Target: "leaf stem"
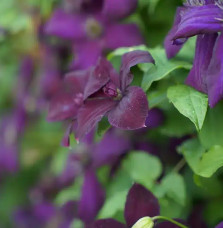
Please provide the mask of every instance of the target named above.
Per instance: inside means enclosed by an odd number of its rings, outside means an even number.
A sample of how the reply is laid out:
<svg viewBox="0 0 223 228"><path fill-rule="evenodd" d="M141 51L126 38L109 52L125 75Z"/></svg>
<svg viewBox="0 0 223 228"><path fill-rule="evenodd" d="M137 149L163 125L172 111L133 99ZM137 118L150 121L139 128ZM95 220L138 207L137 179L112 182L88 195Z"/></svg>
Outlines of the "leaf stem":
<svg viewBox="0 0 223 228"><path fill-rule="evenodd" d="M166 220L182 228L188 228L188 227L174 220L164 216L156 216L152 218L153 221L161 219L164 220Z"/></svg>

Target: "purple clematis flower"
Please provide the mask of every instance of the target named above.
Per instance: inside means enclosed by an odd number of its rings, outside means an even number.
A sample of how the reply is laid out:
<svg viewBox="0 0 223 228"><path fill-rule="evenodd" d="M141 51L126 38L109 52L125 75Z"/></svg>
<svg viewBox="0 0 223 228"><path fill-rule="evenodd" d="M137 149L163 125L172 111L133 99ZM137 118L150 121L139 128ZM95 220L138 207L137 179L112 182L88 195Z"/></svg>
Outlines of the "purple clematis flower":
<svg viewBox="0 0 223 228"><path fill-rule="evenodd" d="M168 58L173 57L180 49L185 41L191 36L198 35L197 39L196 50L193 67L186 81L187 84L202 92L208 94L210 107L214 107L219 100L223 98L222 80L223 74L222 58L223 42L222 34L218 33L223 31L223 5L221 1L216 1L194 0L196 1L188 0L184 7L178 8L174 25L165 40L165 46Z"/></svg>
<svg viewBox="0 0 223 228"><path fill-rule="evenodd" d="M132 130L144 127L146 118L148 113L148 103L145 92L139 87L130 85L133 79L133 76L130 71L131 67L139 63L154 63L153 59L149 53L144 51L133 51L122 56L122 63L119 75L114 69L110 63L104 59L100 59L89 78L84 91L84 102L78 112L77 119L77 123L76 138L80 139L94 127L100 121L102 117L106 115L111 125L123 129Z"/></svg>
<svg viewBox="0 0 223 228"><path fill-rule="evenodd" d="M115 227L120 228L131 228L135 224L142 218L147 217L153 217L159 215L160 211L160 209L158 201L153 194L141 185L139 184L134 184L128 193L127 198L125 205L124 215L126 223L126 225L117 221L113 219L103 219L95 221L91 228L111 228ZM164 222L169 228L174 228L177 226L176 225ZM158 224L153 227L168 227L166 226L161 226L163 223Z"/></svg>
<svg viewBox="0 0 223 228"><path fill-rule="evenodd" d="M144 127L148 111L148 103L146 95L140 87L129 86L133 79L133 76L130 71L131 67L139 63L154 63L153 59L149 53L144 51L133 51L123 55L121 68L119 75L107 60L101 58L93 69L85 71L76 71L67 75L59 91L52 99L49 107L48 120L55 121L70 119L77 123L76 131L76 138L81 139L94 128L97 123L106 115L111 125L122 129L131 130ZM66 137L74 128L74 123L67 131ZM65 144L69 144L68 140L64 140Z"/></svg>
<svg viewBox="0 0 223 228"><path fill-rule="evenodd" d="M215 0L187 0L183 7L178 7L176 14L174 24L167 36L164 43L166 50L168 58L174 57L188 38L196 35L203 34L211 34L223 31L223 5L221 1Z"/></svg>
<svg viewBox="0 0 223 228"><path fill-rule="evenodd" d="M136 24L121 24L117 21L131 14L136 9L137 1L133 0L116 1L112 0L101 0L99 1L88 1L88 3L84 1L79 1L79 11L75 10L72 12L61 9L56 10L51 18L46 25L45 30L46 34L55 36L69 40L73 43L74 55L74 62L72 65L72 69L85 69L95 64L98 58L107 50L112 50L121 47L135 46L143 43L143 39ZM72 5L78 9L76 2L76 6Z"/></svg>

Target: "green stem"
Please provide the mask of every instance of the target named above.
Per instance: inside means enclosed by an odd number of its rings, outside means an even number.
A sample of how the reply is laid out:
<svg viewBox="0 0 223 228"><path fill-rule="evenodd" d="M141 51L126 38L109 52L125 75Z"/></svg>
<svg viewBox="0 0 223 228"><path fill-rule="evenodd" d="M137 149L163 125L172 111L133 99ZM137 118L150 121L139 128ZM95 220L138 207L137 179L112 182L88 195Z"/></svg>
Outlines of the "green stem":
<svg viewBox="0 0 223 228"><path fill-rule="evenodd" d="M152 218L153 221L156 220L160 219L169 221L170 222L182 228L188 228L188 227L172 219L162 216L156 216Z"/></svg>

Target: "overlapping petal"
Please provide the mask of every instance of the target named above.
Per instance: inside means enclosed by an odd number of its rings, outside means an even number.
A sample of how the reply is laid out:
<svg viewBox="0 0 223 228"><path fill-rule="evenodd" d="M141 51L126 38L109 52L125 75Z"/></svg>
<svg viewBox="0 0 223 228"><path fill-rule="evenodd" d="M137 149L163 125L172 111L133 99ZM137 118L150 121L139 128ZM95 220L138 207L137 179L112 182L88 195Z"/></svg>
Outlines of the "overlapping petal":
<svg viewBox="0 0 223 228"><path fill-rule="evenodd" d="M94 99L90 100L86 100L84 105L79 109L78 115L77 117L78 125L76 133L76 138L78 139L82 139L85 134L86 134L95 127L98 122L102 119L102 117L116 105L116 101L109 99Z"/></svg>
<svg viewBox="0 0 223 228"><path fill-rule="evenodd" d="M118 103L108 114L108 119L111 125L122 129L130 130L137 129L141 128L145 126L145 122L148 112L148 103L146 95L143 90L139 87L134 86L130 86L127 90L123 97Z"/></svg>
<svg viewBox="0 0 223 228"><path fill-rule="evenodd" d="M178 7L177 9L175 18L174 23L172 28L167 35L164 42L164 45L166 52L168 58L172 58L173 57L179 52L183 45L186 41L185 39L181 41L183 42L182 43L178 43L178 45L174 44L172 39L177 31L179 24L181 21L181 15L185 9L182 7Z"/></svg>
<svg viewBox="0 0 223 228"><path fill-rule="evenodd" d="M147 216L152 217L159 215L160 212L158 200L156 199L154 195L141 185L139 184L134 184L132 188L130 190L127 196L127 200L125 206L125 219L128 227L132 227L139 219Z"/></svg>
<svg viewBox="0 0 223 228"><path fill-rule="evenodd" d="M213 51L217 37L217 34L208 34L204 35L199 35L197 39L196 49L193 67L190 72L188 77L186 81L187 84L202 92L206 93L208 92L207 83L207 70L211 60Z"/></svg>
<svg viewBox="0 0 223 228"><path fill-rule="evenodd" d="M97 63L98 58L100 57L103 49L103 43L101 43L101 40L93 40L87 41L87 40L84 42L76 42L74 45L74 58L71 64L71 69L78 70L82 70L87 69Z"/></svg>
<svg viewBox="0 0 223 228"><path fill-rule="evenodd" d="M172 38L172 40L176 40L182 38L187 38L195 35L204 34L216 33L217 32L223 31L223 21L222 23L223 15L223 10L219 7L213 4L209 4L207 5L191 7L187 7L184 11L181 11L181 20L175 33Z"/></svg>
<svg viewBox="0 0 223 228"><path fill-rule="evenodd" d="M133 13L137 6L137 0L121 0L123 1L117 0L104 0L104 3L102 11L103 14L107 16L106 17L114 19L121 19Z"/></svg>
<svg viewBox="0 0 223 228"><path fill-rule="evenodd" d="M138 27L134 24L113 24L108 26L107 26L104 39L105 39L106 48L113 50L114 49L121 47L129 47L139 45L144 43L144 40L140 32Z"/></svg>
<svg viewBox="0 0 223 228"><path fill-rule="evenodd" d="M77 114L79 108L82 104L83 100L84 87L89 74L88 73L87 71L76 71L78 72L73 72L67 75L65 78L63 83L56 94L53 96L50 102L48 115L47 119L50 121L56 121L63 120L69 118L75 118Z"/></svg>
<svg viewBox="0 0 223 228"><path fill-rule="evenodd" d="M68 39L72 40L77 39L83 39L86 35L86 31L85 27L86 17L82 14L74 14L68 13L61 9L57 9L54 13L51 18L47 23L45 28L45 32L46 34L56 36L64 39Z"/></svg>
<svg viewBox="0 0 223 228"><path fill-rule="evenodd" d="M223 98L223 61L222 63L223 57L223 34L222 34L219 36L214 49L212 58L210 64L208 68L207 75L207 80L206 78L208 89L208 94L210 107L214 107L219 100Z"/></svg>
<svg viewBox="0 0 223 228"><path fill-rule="evenodd" d="M86 85L86 87L84 93L84 99L85 99L94 93L99 91L110 79L110 75L111 75L114 69L110 62L103 58L100 58L96 66L93 70L89 79Z"/></svg>
<svg viewBox="0 0 223 228"><path fill-rule="evenodd" d="M122 62L120 70L120 80L121 90L124 91L127 86L132 82L133 76L130 71L130 68L140 63L155 63L153 58L152 57L149 52L145 51L136 50L136 51L129 52L123 55L122 60Z"/></svg>
<svg viewBox="0 0 223 228"><path fill-rule="evenodd" d="M79 216L84 222L89 223L93 221L99 210L103 204L105 195L103 190L102 187L98 181L96 176L94 173L94 171L90 169L86 171L83 185L82 189L82 193L79 204L78 212Z"/></svg>

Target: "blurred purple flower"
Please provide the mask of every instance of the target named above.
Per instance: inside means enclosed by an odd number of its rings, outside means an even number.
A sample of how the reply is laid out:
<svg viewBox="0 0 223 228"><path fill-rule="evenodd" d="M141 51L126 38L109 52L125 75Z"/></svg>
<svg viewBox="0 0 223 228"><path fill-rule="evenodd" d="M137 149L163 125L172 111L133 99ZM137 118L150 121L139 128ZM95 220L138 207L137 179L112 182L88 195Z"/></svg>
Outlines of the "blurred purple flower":
<svg viewBox="0 0 223 228"><path fill-rule="evenodd" d="M59 208L52 204L53 203L46 202L40 203L24 209L20 209L15 213L15 217L16 227L21 228L31 228L29 227L36 228L50 227L65 228L69 228L72 222L77 216L77 203L74 201L68 201L68 202L63 205L63 206Z"/></svg>
<svg viewBox="0 0 223 228"><path fill-rule="evenodd" d="M120 24L117 20L125 17L132 13L136 8L137 4L137 0L125 0L123 1L105 0L103 1L93 1L89 1L89 3L85 3L85 1L80 1L79 6L80 11L70 12L63 9L57 9L46 25L45 30L46 34L55 36L72 41L74 46L74 63L72 64L74 69L85 69L95 64L98 58L102 55L105 50L112 50L119 47L125 47L138 45L143 43L143 39L136 24ZM85 7L80 7L83 3ZM73 3L69 4L73 6Z"/></svg>
<svg viewBox="0 0 223 228"><path fill-rule="evenodd" d="M215 228L223 228L223 222L222 222L218 224Z"/></svg>
<svg viewBox="0 0 223 228"><path fill-rule="evenodd" d="M160 211L160 209L158 201L153 194L141 185L139 184L134 184L128 193L125 205L124 215L126 223L126 225L123 224L113 219L103 219L95 221L93 225L92 224L92 228L111 228L115 227L120 228L130 228L140 219L144 217L153 217L159 215ZM173 228L177 227L173 224L167 227ZM161 223L154 227L161 227L160 225L164 223Z"/></svg>

